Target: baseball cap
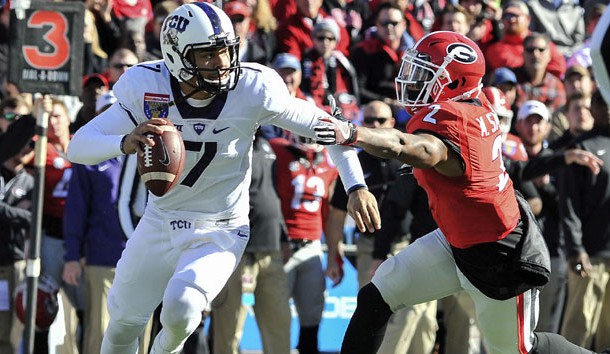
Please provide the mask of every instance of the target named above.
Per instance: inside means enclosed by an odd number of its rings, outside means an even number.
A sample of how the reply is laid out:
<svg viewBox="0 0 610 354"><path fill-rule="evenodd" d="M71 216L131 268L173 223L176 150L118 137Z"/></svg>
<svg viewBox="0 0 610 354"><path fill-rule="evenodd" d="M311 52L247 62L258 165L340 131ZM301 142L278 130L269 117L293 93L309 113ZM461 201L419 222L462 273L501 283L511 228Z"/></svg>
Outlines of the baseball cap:
<svg viewBox="0 0 610 354"><path fill-rule="evenodd" d="M108 105L112 105L113 103L117 101L117 99L112 90L107 92L99 96L96 102L96 112L98 112Z"/></svg>
<svg viewBox="0 0 610 354"><path fill-rule="evenodd" d="M333 19L329 18L324 18L316 23L311 33L312 37L316 36L319 32L324 31L330 32L338 43L340 39L340 33L339 28L337 24Z"/></svg>
<svg viewBox="0 0 610 354"><path fill-rule="evenodd" d="M275 58L272 64L274 69L290 68L301 72L301 65L299 59L293 55L288 53L279 53Z"/></svg>
<svg viewBox="0 0 610 354"><path fill-rule="evenodd" d="M530 100L523 103L520 108L517 115L517 120L525 119L531 115L538 115L542 117L545 121L549 121L550 117L549 111L545 104L539 101L534 100Z"/></svg>
<svg viewBox="0 0 610 354"><path fill-rule="evenodd" d="M89 75L88 75L83 78L82 85L84 87L91 82L95 82L96 81L100 83L107 88L109 88L109 84L107 78L100 74L96 73L93 74Z"/></svg>
<svg viewBox="0 0 610 354"><path fill-rule="evenodd" d="M493 81L494 85L499 85L505 83L510 83L517 84L517 79L515 74L513 71L506 67L500 67L495 70L493 74Z"/></svg>
<svg viewBox="0 0 610 354"><path fill-rule="evenodd" d="M250 17L250 10L249 8L244 2L240 1L229 1L224 5L223 9L227 16L231 17L237 15L241 15L245 17Z"/></svg>
<svg viewBox="0 0 610 354"><path fill-rule="evenodd" d="M588 69L581 65L577 64L572 64L574 65L569 66L565 74L565 78L567 78L573 74L578 74L582 76L590 76L590 73Z"/></svg>

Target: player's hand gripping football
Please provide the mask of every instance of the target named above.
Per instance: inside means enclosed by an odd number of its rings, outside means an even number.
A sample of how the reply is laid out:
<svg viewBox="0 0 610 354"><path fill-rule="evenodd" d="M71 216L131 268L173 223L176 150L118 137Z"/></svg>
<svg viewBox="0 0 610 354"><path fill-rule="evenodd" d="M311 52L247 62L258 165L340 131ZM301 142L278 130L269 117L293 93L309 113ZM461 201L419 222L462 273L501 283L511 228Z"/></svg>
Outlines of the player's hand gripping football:
<svg viewBox="0 0 610 354"><path fill-rule="evenodd" d="M144 153L143 145L154 146L154 141L146 136L149 133L160 135L164 132L160 126L167 124L167 120L160 118L153 118L140 124L135 128L126 136L122 146L123 150L126 154L131 154L136 153L142 157Z"/></svg>
<svg viewBox="0 0 610 354"><path fill-rule="evenodd" d="M359 189L349 193L348 199L347 210L349 214L355 221L356 225L361 232L366 232L367 230L371 233L381 228L381 221L377 201L373 194L366 189Z"/></svg>
<svg viewBox="0 0 610 354"><path fill-rule="evenodd" d="M336 105L336 101L331 94L328 98L330 103L332 116L321 118L319 124L314 127L316 138L316 142L321 145L349 145L354 144L357 140L357 127L350 121L344 118L340 108Z"/></svg>

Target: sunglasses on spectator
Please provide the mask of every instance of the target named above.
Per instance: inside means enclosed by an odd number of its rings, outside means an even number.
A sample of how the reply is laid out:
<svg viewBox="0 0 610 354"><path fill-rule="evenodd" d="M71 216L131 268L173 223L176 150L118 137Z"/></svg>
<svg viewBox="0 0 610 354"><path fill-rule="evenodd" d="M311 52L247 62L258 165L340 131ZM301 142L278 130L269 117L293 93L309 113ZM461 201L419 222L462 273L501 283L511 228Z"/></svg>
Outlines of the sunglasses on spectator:
<svg viewBox="0 0 610 354"><path fill-rule="evenodd" d="M7 120L8 121L18 120L21 116L21 115L14 113L10 112L12 113L4 113L1 117Z"/></svg>
<svg viewBox="0 0 610 354"><path fill-rule="evenodd" d="M135 64L119 63L113 63L115 64L111 64L111 67L115 69L120 69L132 67Z"/></svg>
<svg viewBox="0 0 610 354"><path fill-rule="evenodd" d="M527 47L526 46L525 51L529 53L534 53L535 51L539 51L541 53L545 52L547 48L545 47Z"/></svg>
<svg viewBox="0 0 610 354"><path fill-rule="evenodd" d="M389 118L379 117L364 117L363 120L365 124L370 125L376 123L374 122L378 122L380 125L385 123Z"/></svg>
<svg viewBox="0 0 610 354"><path fill-rule="evenodd" d="M332 37L328 36L318 36L316 37L315 38L315 39L321 42L325 41L326 40L331 41L335 41L336 39Z"/></svg>
<svg viewBox="0 0 610 354"><path fill-rule="evenodd" d="M505 13L502 15L502 19L507 20L509 20L513 18L517 18L521 15L520 14L510 13Z"/></svg>
<svg viewBox="0 0 610 354"><path fill-rule="evenodd" d="M389 25L393 25L391 26L395 27L401 23L401 21L397 21L385 20L386 21L381 21L380 20L379 25L383 27L388 27Z"/></svg>
<svg viewBox="0 0 610 354"><path fill-rule="evenodd" d="M245 16L238 15L236 16L232 16L230 19L232 23L240 23L244 21L245 20Z"/></svg>

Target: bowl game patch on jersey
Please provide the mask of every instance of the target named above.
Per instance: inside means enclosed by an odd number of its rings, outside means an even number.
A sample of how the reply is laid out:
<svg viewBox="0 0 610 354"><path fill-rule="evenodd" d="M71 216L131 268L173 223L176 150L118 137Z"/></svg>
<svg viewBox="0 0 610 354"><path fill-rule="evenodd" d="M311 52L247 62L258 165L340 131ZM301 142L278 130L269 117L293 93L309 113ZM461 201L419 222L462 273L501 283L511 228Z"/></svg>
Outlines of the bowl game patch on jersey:
<svg viewBox="0 0 610 354"><path fill-rule="evenodd" d="M162 94L150 93L146 92L144 95L144 111L147 118L168 118L169 106L170 98L168 94Z"/></svg>

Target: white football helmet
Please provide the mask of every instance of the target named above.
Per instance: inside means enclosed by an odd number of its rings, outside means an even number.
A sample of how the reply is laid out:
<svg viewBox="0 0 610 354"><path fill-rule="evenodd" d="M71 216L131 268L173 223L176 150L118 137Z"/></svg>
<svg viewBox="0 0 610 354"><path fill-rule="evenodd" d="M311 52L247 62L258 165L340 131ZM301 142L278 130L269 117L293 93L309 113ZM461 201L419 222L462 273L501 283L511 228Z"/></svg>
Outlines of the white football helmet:
<svg viewBox="0 0 610 354"><path fill-rule="evenodd" d="M203 2L198 2L181 5L165 18L160 35L161 48L164 61L172 75L180 82L188 82L191 78L196 77L195 88L210 93L216 94L232 90L238 82L240 69L238 56L240 38L235 35L232 23L227 15L219 8L211 4ZM193 57L193 50L204 49L217 50L227 48L230 56L230 66L226 68L201 68L196 66ZM204 72L217 72L217 80L204 79ZM229 72L228 78L225 73Z"/></svg>

